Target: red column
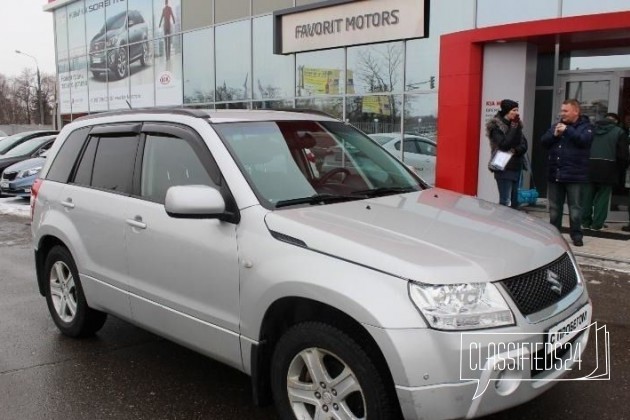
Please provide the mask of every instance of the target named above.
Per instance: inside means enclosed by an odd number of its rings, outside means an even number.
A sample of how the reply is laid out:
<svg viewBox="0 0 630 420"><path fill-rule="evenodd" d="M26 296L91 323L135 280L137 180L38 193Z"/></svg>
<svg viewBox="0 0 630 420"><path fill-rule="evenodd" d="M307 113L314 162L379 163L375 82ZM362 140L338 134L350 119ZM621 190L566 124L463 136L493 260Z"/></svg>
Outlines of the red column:
<svg viewBox="0 0 630 420"><path fill-rule="evenodd" d="M440 68L440 79L438 99L438 136L439 142L436 173L436 186L475 196L477 189L479 144L482 80L482 62L483 46L461 36L446 35L441 37Z"/></svg>

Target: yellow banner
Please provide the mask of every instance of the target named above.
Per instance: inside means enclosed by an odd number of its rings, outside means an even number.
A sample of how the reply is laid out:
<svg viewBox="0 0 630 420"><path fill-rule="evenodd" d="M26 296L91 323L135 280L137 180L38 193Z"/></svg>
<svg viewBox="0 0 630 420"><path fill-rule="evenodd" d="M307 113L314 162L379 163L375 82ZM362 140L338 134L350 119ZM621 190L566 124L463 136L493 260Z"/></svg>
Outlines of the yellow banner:
<svg viewBox="0 0 630 420"><path fill-rule="evenodd" d="M362 98L362 113L368 113L379 114L388 116L391 115L390 102L390 98L387 96L366 96Z"/></svg>
<svg viewBox="0 0 630 420"><path fill-rule="evenodd" d="M310 68L304 67L302 70L302 74L303 88L311 94L338 94L342 93L343 82L342 77L343 71L336 69L326 69ZM351 94L354 93L352 71L348 71L348 89L347 93Z"/></svg>

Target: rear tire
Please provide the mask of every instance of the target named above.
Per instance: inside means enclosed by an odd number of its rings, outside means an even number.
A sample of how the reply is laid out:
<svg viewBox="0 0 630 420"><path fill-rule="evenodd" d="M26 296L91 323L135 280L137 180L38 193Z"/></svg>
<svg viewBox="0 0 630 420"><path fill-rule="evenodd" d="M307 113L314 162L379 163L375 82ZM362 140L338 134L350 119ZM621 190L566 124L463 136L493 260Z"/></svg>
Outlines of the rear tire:
<svg viewBox="0 0 630 420"><path fill-rule="evenodd" d="M388 420L398 418L395 404L385 386L385 382L374 362L357 342L344 332L330 325L318 322L305 322L294 326L285 332L276 345L271 361L271 387L275 403L281 419L288 420L292 419L339 418L357 419L366 418Z"/></svg>
<svg viewBox="0 0 630 420"><path fill-rule="evenodd" d="M58 329L65 335L72 337L83 337L92 335L103 327L108 314L93 309L88 306L84 295L77 269L71 254L65 247L58 245L52 248L45 259L44 272L46 284L46 299L49 311Z"/></svg>

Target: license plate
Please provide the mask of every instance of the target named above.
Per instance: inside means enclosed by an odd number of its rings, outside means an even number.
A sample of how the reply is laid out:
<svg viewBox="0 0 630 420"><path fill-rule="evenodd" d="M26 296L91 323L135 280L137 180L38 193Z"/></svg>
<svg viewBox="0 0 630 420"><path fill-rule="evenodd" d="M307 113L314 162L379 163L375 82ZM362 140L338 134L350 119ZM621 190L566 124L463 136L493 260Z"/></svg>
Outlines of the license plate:
<svg viewBox="0 0 630 420"><path fill-rule="evenodd" d="M25 193L31 193L31 188L28 187L24 189Z"/></svg>
<svg viewBox="0 0 630 420"><path fill-rule="evenodd" d="M9 182L0 182L0 188L4 189L8 189L9 187Z"/></svg>
<svg viewBox="0 0 630 420"><path fill-rule="evenodd" d="M102 59L99 57L93 57L92 60L93 63L98 64L102 62Z"/></svg>
<svg viewBox="0 0 630 420"><path fill-rule="evenodd" d="M590 303L581 308L571 316L568 318L551 327L547 332L547 342L551 345L547 347L548 352L572 340L576 336L585 328L589 326L591 322L592 312L592 307Z"/></svg>

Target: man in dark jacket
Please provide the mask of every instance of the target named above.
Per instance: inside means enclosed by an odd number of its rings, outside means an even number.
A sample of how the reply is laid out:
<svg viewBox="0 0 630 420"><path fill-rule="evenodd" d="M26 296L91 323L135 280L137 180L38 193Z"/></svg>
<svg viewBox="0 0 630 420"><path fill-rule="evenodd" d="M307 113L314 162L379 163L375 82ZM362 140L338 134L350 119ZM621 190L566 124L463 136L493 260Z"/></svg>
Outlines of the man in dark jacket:
<svg viewBox="0 0 630 420"><path fill-rule="evenodd" d="M619 117L613 113L607 113L604 119L596 122L592 146L590 150L589 171L589 183L584 186L582 201L582 227L597 230L601 230L607 217L613 186L619 183L620 175L627 168L630 157L627 136L624 130L618 126Z"/></svg>
<svg viewBox="0 0 630 420"><path fill-rule="evenodd" d="M580 105L577 100L572 99L564 101L561 107L561 121L553 124L541 139L542 144L548 151L548 196L550 215L550 222L560 230L562 223L563 209L565 198L568 204L570 221L570 236L575 246L583 246L583 234L581 228L581 208L580 193L583 184L588 182L590 149L593 137L593 127L587 116L580 115Z"/></svg>

